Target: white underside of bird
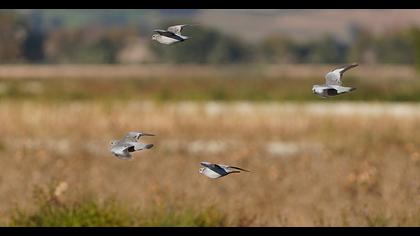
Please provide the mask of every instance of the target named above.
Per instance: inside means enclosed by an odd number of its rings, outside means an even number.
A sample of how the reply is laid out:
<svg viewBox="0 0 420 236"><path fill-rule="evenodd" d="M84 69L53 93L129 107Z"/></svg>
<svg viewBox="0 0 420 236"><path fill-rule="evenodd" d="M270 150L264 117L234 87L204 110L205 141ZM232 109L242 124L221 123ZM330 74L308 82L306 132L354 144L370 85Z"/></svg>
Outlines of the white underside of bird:
<svg viewBox="0 0 420 236"><path fill-rule="evenodd" d="M159 42L160 43L168 45L176 43L181 42L186 39L181 40L173 38L160 35L158 35L155 40Z"/></svg>
<svg viewBox="0 0 420 236"><path fill-rule="evenodd" d="M215 178L219 178L225 175L218 174L217 172L216 172L208 168L201 168L201 172L200 173L210 178L217 179Z"/></svg>

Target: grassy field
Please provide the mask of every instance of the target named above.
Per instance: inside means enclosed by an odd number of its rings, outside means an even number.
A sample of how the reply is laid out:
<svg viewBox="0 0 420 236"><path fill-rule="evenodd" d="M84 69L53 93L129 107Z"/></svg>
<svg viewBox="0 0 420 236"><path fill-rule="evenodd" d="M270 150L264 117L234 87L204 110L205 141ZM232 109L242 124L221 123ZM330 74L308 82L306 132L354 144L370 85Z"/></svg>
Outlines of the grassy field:
<svg viewBox="0 0 420 236"><path fill-rule="evenodd" d="M4 226L280 226L420 226L420 103L377 102L380 98L372 97L369 102L361 102L320 99L311 94L310 88L299 86L299 78L287 80L279 74L259 79L226 78L232 72L217 72L219 76L211 79L207 70L202 77L178 78L119 77L101 78L54 77L22 78L3 78L4 66L0 71L1 82L0 120L2 124L0 140L0 224ZM108 150L109 140L121 137L130 129L154 133L156 137L145 137L143 141L155 144L152 149L136 153L133 161L123 161L115 158ZM201 160L239 166L252 171L213 180L198 174ZM410 72L400 78L401 82L396 86L405 86L414 98L418 83ZM363 86L357 91L342 98L349 100L361 100L368 81L349 76L348 80ZM394 80L388 73L382 79L379 87L388 92ZM223 88L226 92L223 100L210 96L212 88ZM248 96L256 91L276 97L259 100ZM174 96L158 99L165 89ZM283 93L294 94L300 99L287 99ZM312 80L302 76L300 81L309 85ZM388 94L406 94L400 89ZM290 91L290 87L300 91Z"/></svg>
<svg viewBox="0 0 420 236"><path fill-rule="evenodd" d="M53 104L30 101L3 101L0 107L0 121L7 125L2 127L1 150L0 206L3 223L7 225L132 225L163 225L167 222L176 225L305 225L420 225L420 156L419 152L420 128L418 105L372 105L372 109L366 104L305 104L193 103L155 103L135 101L108 104L96 101ZM123 135L127 130L141 130L158 134L144 140L155 144L154 148L137 154L134 161L121 161L112 156L107 149L109 140ZM251 170L250 173L239 174L216 180L208 179L198 173L199 161L211 161L240 166ZM110 199L115 199L122 219L99 219L93 223L90 215L113 215L113 205L103 204ZM52 199L59 202L57 209L41 208ZM66 211L73 216L80 214L81 220L75 223L67 220ZM159 218L170 214L181 216L166 221ZM43 194L40 204L36 193L37 185ZM165 213L146 213L157 209ZM142 220L157 217L152 223ZM20 208L23 213L16 215L15 210ZM48 217L64 221L51 222ZM205 214L209 209L215 216ZM191 213L184 213L184 209L191 209ZM125 208L139 210L126 212ZM125 218L135 219L126 223Z"/></svg>
<svg viewBox="0 0 420 236"><path fill-rule="evenodd" d="M22 99L54 101L93 100L109 101L137 99L159 101L208 101L212 100L223 101L257 101L261 102L274 101L319 101L319 97L313 95L311 91L313 84L324 84L324 74L338 65L294 65L272 66L255 65L243 66L215 66L179 65L147 65L137 66L133 65L95 66L47 65L45 66L0 66L0 99ZM324 102L351 100L349 101L420 101L420 81L413 68L404 66L361 66L347 72L343 80L344 85L356 87L358 92L328 100Z"/></svg>

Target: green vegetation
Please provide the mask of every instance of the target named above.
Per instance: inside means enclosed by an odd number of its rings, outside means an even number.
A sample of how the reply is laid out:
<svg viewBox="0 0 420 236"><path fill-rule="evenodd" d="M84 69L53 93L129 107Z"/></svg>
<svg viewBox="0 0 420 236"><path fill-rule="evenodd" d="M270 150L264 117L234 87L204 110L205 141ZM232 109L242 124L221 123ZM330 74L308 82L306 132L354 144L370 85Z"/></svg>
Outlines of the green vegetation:
<svg viewBox="0 0 420 236"><path fill-rule="evenodd" d="M83 79L73 79L59 78L52 80L1 80L0 99L34 100L50 102L59 101L75 101L98 100L106 101L125 100L183 101L185 100L200 101L214 100L219 101L238 101L242 100L255 101L319 101L320 98L312 94L311 89L313 84L322 83L322 78L313 77L297 78L284 77L280 78L269 78L264 76L255 78L241 74L235 78L231 78L235 75L221 75L215 78L206 76L175 78L170 79L161 77L147 78ZM412 79L385 79L378 84L378 80L371 80L362 78L346 76L346 84L352 85L358 88L356 92L343 96L336 96L333 101L341 101L345 100L356 101L420 101L420 81Z"/></svg>
<svg viewBox="0 0 420 236"><path fill-rule="evenodd" d="M67 202L63 202L51 192L48 194L38 192L35 196L37 208L34 212L29 212L19 208L14 209L8 226L53 227L83 227L106 226L114 227L121 226L197 226L205 227L208 226L227 226L227 221L225 215L213 207L209 207L199 210L191 208L174 208L151 205L151 210L147 210L128 208L114 199L105 200L100 202L91 198L83 198L77 201Z"/></svg>

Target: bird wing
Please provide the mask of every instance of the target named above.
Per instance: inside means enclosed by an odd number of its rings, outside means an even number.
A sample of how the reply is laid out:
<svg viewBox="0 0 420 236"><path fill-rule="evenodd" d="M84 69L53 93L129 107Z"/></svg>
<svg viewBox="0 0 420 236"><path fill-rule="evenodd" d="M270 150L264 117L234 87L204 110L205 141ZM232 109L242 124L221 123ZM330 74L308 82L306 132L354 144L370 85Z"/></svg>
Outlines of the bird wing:
<svg viewBox="0 0 420 236"><path fill-rule="evenodd" d="M154 30L154 32L156 32L161 35L167 37L173 37L176 35L172 32L171 32L164 30Z"/></svg>
<svg viewBox="0 0 420 236"><path fill-rule="evenodd" d="M212 164L211 163L207 162L200 162L200 166L201 165L204 167L208 167Z"/></svg>
<svg viewBox="0 0 420 236"><path fill-rule="evenodd" d="M337 85L341 86L342 84L341 79L345 71L346 71L354 67L358 66L358 64L354 63L353 64L342 66L338 68L337 68L330 72L326 74L325 78L326 80L326 84L329 85Z"/></svg>
<svg viewBox="0 0 420 236"><path fill-rule="evenodd" d="M185 26L188 26L185 24L183 25L177 25L168 27L167 31L169 32L173 32L172 33L180 35L182 30Z"/></svg>
<svg viewBox="0 0 420 236"><path fill-rule="evenodd" d="M154 136L156 135L152 134L141 132L128 132L124 138L123 137L122 142L137 142L138 139L140 139L140 137L145 136Z"/></svg>
<svg viewBox="0 0 420 236"><path fill-rule="evenodd" d="M251 172L249 170L243 169L238 167L230 166L229 167L229 168L243 171L247 172Z"/></svg>
<svg viewBox="0 0 420 236"><path fill-rule="evenodd" d="M205 167L206 167L215 172L221 175L222 175L222 176L227 174L227 171L223 168L217 164L210 163L206 162L201 162L200 164Z"/></svg>
<svg viewBox="0 0 420 236"><path fill-rule="evenodd" d="M151 144L147 144L136 142L128 142L127 144L131 150L128 151L136 151L146 149L153 147L153 145Z"/></svg>
<svg viewBox="0 0 420 236"><path fill-rule="evenodd" d="M112 146L111 150L113 153L121 155L125 155L127 151L128 148L130 148L130 145L117 145L113 147Z"/></svg>
<svg viewBox="0 0 420 236"><path fill-rule="evenodd" d="M334 72L338 72L340 75L340 77L343 76L344 72L348 70L357 66L359 65L357 63L353 63L353 64L343 66L338 68L334 70Z"/></svg>
<svg viewBox="0 0 420 236"><path fill-rule="evenodd" d="M248 170L246 170L238 167L225 165L220 165L221 167L227 170L234 169L243 171L247 172L251 172Z"/></svg>
<svg viewBox="0 0 420 236"><path fill-rule="evenodd" d="M122 140L122 142L126 143L129 142L137 142L137 140L141 137L141 133L139 132L128 132Z"/></svg>
<svg viewBox="0 0 420 236"><path fill-rule="evenodd" d="M340 79L340 74L333 71L330 72L325 75L326 85L336 85L341 86L342 83Z"/></svg>

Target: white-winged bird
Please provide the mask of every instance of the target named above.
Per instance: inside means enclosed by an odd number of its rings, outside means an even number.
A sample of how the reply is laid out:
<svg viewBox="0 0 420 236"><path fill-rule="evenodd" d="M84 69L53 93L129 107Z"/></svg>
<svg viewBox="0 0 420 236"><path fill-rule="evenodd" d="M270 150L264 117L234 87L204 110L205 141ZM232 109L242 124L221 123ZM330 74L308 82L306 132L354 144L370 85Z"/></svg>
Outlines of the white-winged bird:
<svg viewBox="0 0 420 236"><path fill-rule="evenodd" d="M242 171L250 172L249 171L238 167L231 166L219 164L215 164L207 162L202 162L200 163L203 167L198 171L202 174L210 178L216 179L230 174L233 173L239 173Z"/></svg>
<svg viewBox="0 0 420 236"><path fill-rule="evenodd" d="M138 142L138 139L143 136L155 136L154 134L150 134L141 132L128 132L125 137L119 140L115 140L111 141L110 146L110 150L114 155L120 159L124 160L128 160L132 159L132 157L130 153L141 150L145 149L149 149L153 147L155 145L151 144L147 144Z"/></svg>
<svg viewBox="0 0 420 236"><path fill-rule="evenodd" d="M333 70L327 73L325 77L326 83L323 85L314 85L312 89L312 92L317 95L321 97L325 98L338 95L345 93L347 93L355 90L357 88L351 87L346 87L342 86L342 84L341 80L343 76L344 72L354 67L358 66L359 65L355 63L349 65L343 66Z"/></svg>

